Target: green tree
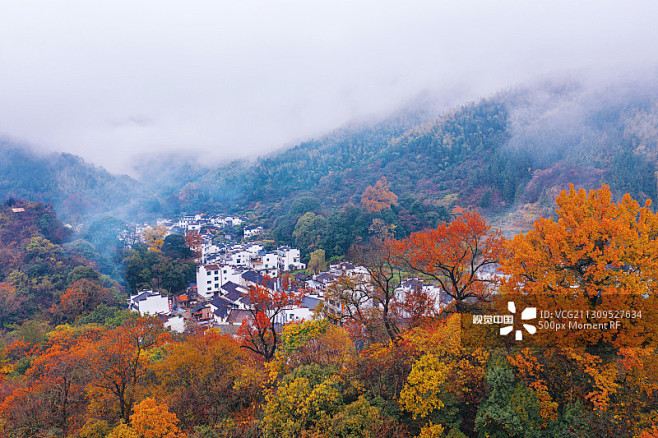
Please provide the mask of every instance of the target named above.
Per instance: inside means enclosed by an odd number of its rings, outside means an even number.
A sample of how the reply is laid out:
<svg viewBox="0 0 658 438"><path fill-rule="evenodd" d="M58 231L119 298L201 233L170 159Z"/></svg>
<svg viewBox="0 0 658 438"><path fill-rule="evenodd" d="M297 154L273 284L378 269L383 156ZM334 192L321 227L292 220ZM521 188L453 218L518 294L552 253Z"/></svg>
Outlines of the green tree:
<svg viewBox="0 0 658 438"><path fill-rule="evenodd" d="M171 234L166 236L162 247L162 251L165 256L170 257L176 259L186 259L192 257L192 253L190 249L186 244L184 236L176 234Z"/></svg>
<svg viewBox="0 0 658 438"><path fill-rule="evenodd" d="M325 251L322 249L317 249L310 254L310 259L308 265L308 269L312 271L317 274L317 273L326 269Z"/></svg>
<svg viewBox="0 0 658 438"><path fill-rule="evenodd" d="M300 250L307 253L317 248L323 237L326 232L327 226L327 220L322 216L308 211L307 213L300 217L295 226L293 233L293 237Z"/></svg>
<svg viewBox="0 0 658 438"><path fill-rule="evenodd" d="M480 404L476 420L476 429L480 437L502 438L515 437L540 437L543 420L539 413L540 409L539 401L534 391L528 387L522 382L516 381L513 371L506 367L492 367L487 374L487 381L491 389L490 397Z"/></svg>

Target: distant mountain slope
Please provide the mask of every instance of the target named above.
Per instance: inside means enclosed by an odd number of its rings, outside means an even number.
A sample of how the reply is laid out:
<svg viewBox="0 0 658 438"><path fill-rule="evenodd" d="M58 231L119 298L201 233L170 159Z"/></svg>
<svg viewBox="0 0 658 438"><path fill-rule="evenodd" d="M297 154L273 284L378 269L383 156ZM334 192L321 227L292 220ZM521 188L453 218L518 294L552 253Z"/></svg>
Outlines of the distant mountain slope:
<svg viewBox="0 0 658 438"><path fill-rule="evenodd" d="M400 209L426 211L459 207L476 208L503 226L522 228L539 214L550 214L556 193L570 183L590 189L607 182L618 196L626 191L638 199L657 198L655 171L658 166L658 89L654 83L622 83L607 87L590 88L577 83L549 82L534 87L522 87L471 103L436 116L424 108L408 108L377 122L350 126L250 162L243 160L205 169L188 156L168 156L139 164L140 181L114 176L67 153L38 156L6 143L0 143L0 195L51 202L65 218L110 212L125 219L151 215L172 215L187 211L219 211L250 214L267 226L283 216L302 216L301 206L311 197L320 204L315 210L325 216L349 204L359 205L362 192L384 175L391 184L391 190L399 196Z"/></svg>
<svg viewBox="0 0 658 438"><path fill-rule="evenodd" d="M382 176L387 177L392 189L402 200L410 199L434 206L478 208L494 218L533 206L550 214L555 193L570 183L591 188L607 182L617 194L628 192L639 199L656 198L656 185L658 100L656 87L645 84L623 84L613 87L592 89L578 84L557 82L513 90L457 108L429 121L398 116L372 125L342 130L257 160L254 164L238 163L214 169L198 178L177 193L178 205L183 210L202 205L210 209L224 205L270 217L286 213L297 198L308 196L318 199L328 208L358 203L365 188Z"/></svg>
<svg viewBox="0 0 658 438"><path fill-rule="evenodd" d="M6 141L0 141L0 198L12 198L51 203L65 220L75 221L90 215L111 213L122 217L137 217L144 211L147 198L139 183L130 177L112 175L104 169L87 163L80 157L65 153L54 153L42 154Z"/></svg>

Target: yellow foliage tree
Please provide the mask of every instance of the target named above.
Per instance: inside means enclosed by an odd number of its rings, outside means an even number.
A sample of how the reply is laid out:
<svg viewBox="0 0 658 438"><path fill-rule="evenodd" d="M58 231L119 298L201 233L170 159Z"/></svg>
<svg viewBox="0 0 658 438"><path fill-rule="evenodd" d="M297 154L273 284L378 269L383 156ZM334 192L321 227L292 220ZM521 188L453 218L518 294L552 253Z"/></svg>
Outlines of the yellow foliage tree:
<svg viewBox="0 0 658 438"><path fill-rule="evenodd" d="M120 422L117 426L112 429L106 438L141 438L137 432L131 427L123 422Z"/></svg>
<svg viewBox="0 0 658 438"><path fill-rule="evenodd" d="M419 359L414 365L412 370L407 379L407 382L400 395L400 403L405 409L413 414L414 419L419 418L424 418L431 412L441 408L445 405L440 398L441 388L448 376L449 369L435 354L426 354Z"/></svg>
<svg viewBox="0 0 658 438"><path fill-rule="evenodd" d="M163 225L159 225L155 227L149 227L144 230L144 241L150 250L155 251L160 251L164 243L164 239L166 235L167 231L167 227Z"/></svg>
<svg viewBox="0 0 658 438"><path fill-rule="evenodd" d="M159 403L153 398L146 398L134 407L134 412L130 418L132 427L140 438L184 438L187 436L182 433L178 426L178 419L175 414L170 412L166 404Z"/></svg>
<svg viewBox="0 0 658 438"><path fill-rule="evenodd" d="M391 207L391 205L396 205L398 197L390 189L390 185L384 176L373 186L368 186L362 196L361 202L368 213L377 213Z"/></svg>
<svg viewBox="0 0 658 438"><path fill-rule="evenodd" d="M444 400L449 399L469 404L478 405L484 397L484 384L489 353L483 348L465 348L461 341L461 322L459 314L453 314L435 326L414 328L404 333L403 338L410 343L421 356L414 365L400 396L399 402L404 409L417 417L431 419L433 414L444 407ZM430 421L423 428L421 436L436 436L442 429L441 425L434 424ZM474 417L466 421L473 422Z"/></svg>
<svg viewBox="0 0 658 438"><path fill-rule="evenodd" d="M267 397L267 403L264 408L263 429L264 437L299 437L305 431L317 428L322 429L327 428L331 418L337 414L342 403L342 393L340 387L341 379L338 375L325 376L318 366L310 366L303 371L306 377L300 376L280 384L276 393Z"/></svg>
<svg viewBox="0 0 658 438"><path fill-rule="evenodd" d="M599 189L588 192L583 189L576 191L572 185L568 191L562 191L557 200L557 220L540 218L529 232L515 236L507 245L511 255L501 261L501 268L508 276L500 292L533 297L533 306L544 309L566 309L585 312L598 309L637 310L651 308L658 285L658 246L655 241L658 234L658 215L649 209L650 200L642 207L626 193L619 203L612 202L612 195L608 186L604 185ZM581 330L542 335L541 339L549 345L596 345L602 342L612 343L616 346L638 346L655 336L655 318L652 312L645 312L642 317L623 325L623 330ZM598 322L590 318L587 322Z"/></svg>

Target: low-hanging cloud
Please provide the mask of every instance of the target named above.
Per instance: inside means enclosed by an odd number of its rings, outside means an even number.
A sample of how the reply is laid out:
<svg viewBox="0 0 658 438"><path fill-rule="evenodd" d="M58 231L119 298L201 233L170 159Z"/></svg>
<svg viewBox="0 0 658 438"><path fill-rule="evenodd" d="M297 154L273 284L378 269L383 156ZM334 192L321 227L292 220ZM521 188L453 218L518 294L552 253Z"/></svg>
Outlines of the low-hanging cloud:
<svg viewBox="0 0 658 438"><path fill-rule="evenodd" d="M544 76L567 72L580 76L612 79L637 71L652 71L658 58L653 46L658 39L658 4L653 1L616 1L576 2L561 0L532 2L506 1L254 1L231 2L195 0L189 2L106 0L93 1L65 0L57 2L5 2L0 19L0 135L50 150L73 152L114 171L129 172L136 155L182 151L198 153L202 160L213 162L265 153L296 140L328 131L350 120L386 113L425 90L438 90L440 95L456 97L450 90L459 90L458 100L463 101Z"/></svg>

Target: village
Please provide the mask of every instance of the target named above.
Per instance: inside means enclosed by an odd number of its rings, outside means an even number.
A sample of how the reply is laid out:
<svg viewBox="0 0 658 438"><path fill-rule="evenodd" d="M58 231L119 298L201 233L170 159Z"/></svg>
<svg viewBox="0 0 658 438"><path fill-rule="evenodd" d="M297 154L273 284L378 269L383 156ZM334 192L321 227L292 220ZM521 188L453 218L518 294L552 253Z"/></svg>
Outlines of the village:
<svg viewBox="0 0 658 438"><path fill-rule="evenodd" d="M246 218L218 216L208 217L199 214L182 216L177 222L163 219L157 221L157 226L168 234L175 233L184 234L196 257L196 282L188 285L187 289L169 296L153 290L142 290L130 296L128 303L129 309L144 315L157 316L167 328L180 333L201 329L218 328L222 333L235 334L244 321L254 317L256 309L249 297L250 289L259 288L271 294L278 292L295 292L299 298L296 302L280 307L272 317L275 324L282 326L290 322L298 322L330 315L334 321L340 322L350 309L338 300L326 296L327 291L339 278L349 278L361 285L369 285L369 270L345 260L328 265L326 270L315 272L306 272L306 265L300 261L300 250L287 246L266 250L263 242L258 239L264 228L255 226L245 226ZM400 300L406 294L419 289L434 299L437 312L449 302L449 298L436 287L416 278L406 278L395 291L396 299ZM149 225L137 227L136 236L142 239ZM242 225L243 236L240 240L234 232L235 227ZM222 236L222 244L212 239L218 235ZM374 306L373 302L365 302L364 306Z"/></svg>

